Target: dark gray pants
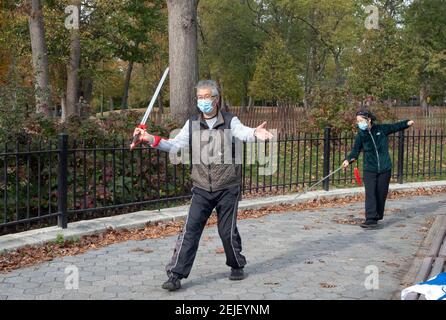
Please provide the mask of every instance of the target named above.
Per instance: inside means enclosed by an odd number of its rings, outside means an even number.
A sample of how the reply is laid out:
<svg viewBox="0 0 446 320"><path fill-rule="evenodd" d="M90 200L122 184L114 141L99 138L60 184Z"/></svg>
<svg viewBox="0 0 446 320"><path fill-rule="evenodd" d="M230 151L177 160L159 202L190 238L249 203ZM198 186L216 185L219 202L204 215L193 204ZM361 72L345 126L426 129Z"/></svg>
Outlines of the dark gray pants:
<svg viewBox="0 0 446 320"><path fill-rule="evenodd" d="M240 186L236 186L230 188L212 192L196 187L192 188L192 200L186 220L182 231L177 240L172 258L170 262L166 267L166 271L168 276L173 272L179 275L180 278L187 278L191 270L196 254L203 229L214 208L216 209L217 215L218 232L223 244L224 249L226 256L226 264L231 267L236 268L243 267L246 263L245 257L241 254L242 248L241 238L236 225L237 221L237 211L241 193Z"/></svg>
<svg viewBox="0 0 446 320"><path fill-rule="evenodd" d="M378 173L367 171L362 172L364 176L365 196L365 212L367 221L371 220L374 221L382 220L384 215L385 205L386 200L389 188L389 184L391 176L391 170L382 173Z"/></svg>

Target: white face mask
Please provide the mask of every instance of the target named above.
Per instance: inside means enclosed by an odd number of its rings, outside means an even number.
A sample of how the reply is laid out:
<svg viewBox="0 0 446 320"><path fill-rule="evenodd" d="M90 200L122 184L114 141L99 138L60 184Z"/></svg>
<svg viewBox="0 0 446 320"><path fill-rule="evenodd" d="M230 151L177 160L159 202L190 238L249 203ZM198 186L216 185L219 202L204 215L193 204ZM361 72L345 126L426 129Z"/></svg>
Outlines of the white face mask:
<svg viewBox="0 0 446 320"><path fill-rule="evenodd" d="M211 99L199 99L197 102L197 107L204 113L208 113L212 112L213 108L213 100Z"/></svg>
<svg viewBox="0 0 446 320"><path fill-rule="evenodd" d="M366 121L362 121L357 124L359 128L359 129L363 130L367 130L368 126L368 123Z"/></svg>

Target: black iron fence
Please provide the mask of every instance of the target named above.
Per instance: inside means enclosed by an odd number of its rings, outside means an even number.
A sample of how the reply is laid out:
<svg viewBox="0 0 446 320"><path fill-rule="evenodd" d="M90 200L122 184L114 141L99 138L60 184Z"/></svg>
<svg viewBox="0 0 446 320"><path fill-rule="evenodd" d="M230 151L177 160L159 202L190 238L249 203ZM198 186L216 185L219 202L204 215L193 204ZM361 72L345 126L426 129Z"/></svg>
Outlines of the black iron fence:
<svg viewBox="0 0 446 320"><path fill-rule="evenodd" d="M157 208L186 200L190 197L191 182L189 178L189 164L171 164L168 153L141 146L130 152L127 141L80 141L70 140L67 135L60 135L57 141L28 141L25 145L17 142L13 145L9 143L0 147L0 169L2 173L0 184L0 227L4 233L57 224L65 229L69 221L129 212L141 209ZM354 133L334 133L328 128L322 133L302 133L278 135L277 141L254 146L248 143L243 143L243 174L242 187L244 193L301 191L339 167L352 147ZM443 147L446 142L444 131L408 130L389 136L389 147L393 164L392 179L397 182L410 181L420 181L445 178L446 164L443 160ZM357 165L362 172L362 157L346 170L340 170L321 185L322 189L355 186L353 167ZM265 164L256 158L260 149L267 156L276 148L278 156ZM261 174L266 167L271 167L271 174Z"/></svg>

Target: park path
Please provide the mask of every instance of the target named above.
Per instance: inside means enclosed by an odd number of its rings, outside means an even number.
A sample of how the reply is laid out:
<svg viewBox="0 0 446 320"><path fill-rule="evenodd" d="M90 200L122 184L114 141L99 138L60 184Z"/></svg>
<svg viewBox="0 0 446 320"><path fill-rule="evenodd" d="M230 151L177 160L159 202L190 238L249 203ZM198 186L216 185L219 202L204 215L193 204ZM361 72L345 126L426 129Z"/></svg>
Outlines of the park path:
<svg viewBox="0 0 446 320"><path fill-rule="evenodd" d="M224 254L218 253L221 243L215 226L205 229L191 275L182 282L183 288L176 292L167 292L159 287L166 278L164 268L171 255L176 236L119 243L74 256L60 258L31 267L15 270L6 274L0 274L0 299L393 299L398 298L403 277L407 272L419 247L427 232L428 221L437 214L446 214L446 193L427 196L418 196L389 200L382 228L375 230L364 230L356 225L339 223L344 219L360 217L363 212L363 202L352 203L341 207L272 214L261 218L241 220L238 225L248 263L245 269L249 275L244 281L234 282L227 279L229 269L225 264ZM79 289L65 289L65 267L74 265L79 270ZM366 279L368 284L377 285L375 289L365 286ZM366 278L378 274L377 278Z"/></svg>

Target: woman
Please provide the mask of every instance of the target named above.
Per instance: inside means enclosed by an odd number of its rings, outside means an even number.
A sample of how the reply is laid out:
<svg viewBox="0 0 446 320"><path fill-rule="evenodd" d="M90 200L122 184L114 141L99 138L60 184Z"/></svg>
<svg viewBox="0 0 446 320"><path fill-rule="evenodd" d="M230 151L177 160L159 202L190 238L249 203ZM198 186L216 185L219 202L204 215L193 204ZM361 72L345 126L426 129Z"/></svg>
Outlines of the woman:
<svg viewBox="0 0 446 320"><path fill-rule="evenodd" d="M378 225L378 221L383 219L386 198L388 193L392 165L389 153L388 140L387 135L406 129L415 123L411 120L406 120L392 124L375 124L376 118L371 112L364 110L357 112L356 117L357 124L360 129L356 136L353 149L343 163L344 168L357 159L361 150L364 149L363 172L363 177L365 188L365 210L366 218L365 222L360 225L364 228L376 228Z"/></svg>

